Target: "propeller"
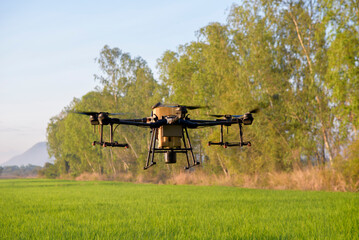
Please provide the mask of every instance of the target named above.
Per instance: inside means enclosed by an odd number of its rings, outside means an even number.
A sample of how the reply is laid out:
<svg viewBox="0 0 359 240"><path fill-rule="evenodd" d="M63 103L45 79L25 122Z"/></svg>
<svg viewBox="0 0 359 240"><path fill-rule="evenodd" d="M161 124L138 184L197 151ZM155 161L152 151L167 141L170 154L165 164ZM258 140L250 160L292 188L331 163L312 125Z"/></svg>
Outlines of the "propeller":
<svg viewBox="0 0 359 240"><path fill-rule="evenodd" d="M73 111L69 111L69 113L74 113L78 114L85 115L89 116L99 114L99 112L81 112Z"/></svg>
<svg viewBox="0 0 359 240"><path fill-rule="evenodd" d="M128 113L126 113L107 113L110 115L124 115Z"/></svg>
<svg viewBox="0 0 359 240"><path fill-rule="evenodd" d="M77 114L86 115L90 117L90 123L95 126L96 125L107 125L110 123L109 119L110 119L109 115L123 115L126 113L116 113L102 112L84 111L68 111L69 113L73 113ZM95 129L94 130L95 132Z"/></svg>
<svg viewBox="0 0 359 240"><path fill-rule="evenodd" d="M179 106L184 107L190 110L192 110L204 108L210 108L207 106L193 106L181 105Z"/></svg>
<svg viewBox="0 0 359 240"><path fill-rule="evenodd" d="M124 115L127 113L113 113L103 112L99 112L83 111L85 112L79 111L70 111L70 113L82 114L83 115L92 116L97 115L103 113L107 115Z"/></svg>
<svg viewBox="0 0 359 240"><path fill-rule="evenodd" d="M239 118L244 116L244 114L240 115L236 115L220 114L211 114L208 116L216 117L218 118L223 117L227 118L230 117L235 118ZM245 114L247 114L258 113L260 110L260 108L255 108Z"/></svg>
<svg viewBox="0 0 359 240"><path fill-rule="evenodd" d="M210 114L209 116L220 118L221 117L226 117L226 116L230 117L235 116L242 116L240 115L231 115L225 114L227 115L222 114L218 115L219 114Z"/></svg>
<svg viewBox="0 0 359 240"><path fill-rule="evenodd" d="M156 103L156 104L152 106L152 109L159 107L173 107L171 108L179 107L183 107L189 110L193 110L201 108L208 108L208 106L204 106L192 105L186 105L170 104L164 104L160 102Z"/></svg>
<svg viewBox="0 0 359 240"><path fill-rule="evenodd" d="M248 112L251 113L258 113L260 110L260 108L256 108L250 111Z"/></svg>

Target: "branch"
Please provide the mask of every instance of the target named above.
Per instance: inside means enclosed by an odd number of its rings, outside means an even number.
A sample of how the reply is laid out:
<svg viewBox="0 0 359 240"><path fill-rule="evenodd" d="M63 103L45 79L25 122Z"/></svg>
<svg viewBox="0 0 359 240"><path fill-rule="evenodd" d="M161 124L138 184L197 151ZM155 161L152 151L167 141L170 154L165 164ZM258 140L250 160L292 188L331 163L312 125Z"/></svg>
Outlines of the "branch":
<svg viewBox="0 0 359 240"><path fill-rule="evenodd" d="M294 17L292 13L291 12L290 10L289 13L295 25L298 38L300 42L304 52L307 59L308 65L309 65L310 73L312 73L312 71L311 62L307 51L303 43L301 36L299 32L299 30L297 22Z"/></svg>
<svg viewBox="0 0 359 240"><path fill-rule="evenodd" d="M93 167L86 154L87 153L84 154L87 161L93 172L95 172L95 171Z"/></svg>
<svg viewBox="0 0 359 240"><path fill-rule="evenodd" d="M229 175L228 169L226 168L220 157L218 153L217 152L217 156L222 169L226 177L230 176Z"/></svg>
<svg viewBox="0 0 359 240"><path fill-rule="evenodd" d="M138 155L134 149L131 143L130 143L125 135L123 135L125 140L128 144L130 148L133 152L136 158L137 159L138 159Z"/></svg>

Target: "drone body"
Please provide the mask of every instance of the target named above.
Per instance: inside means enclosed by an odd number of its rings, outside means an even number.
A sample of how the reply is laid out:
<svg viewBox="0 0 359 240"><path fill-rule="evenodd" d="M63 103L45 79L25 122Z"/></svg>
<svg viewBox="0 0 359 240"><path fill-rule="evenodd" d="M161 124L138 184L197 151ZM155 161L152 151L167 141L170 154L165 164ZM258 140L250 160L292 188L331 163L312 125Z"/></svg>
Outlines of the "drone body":
<svg viewBox="0 0 359 240"><path fill-rule="evenodd" d="M181 125L167 124L169 125L164 125L158 128L158 136L157 134L156 138L158 141L158 148L166 149L167 147L168 149L175 148L180 148L181 146L182 131L183 131L182 125ZM153 115L160 119L167 117L169 119L176 120L174 119L178 119L181 117L181 113L179 109L175 107L161 106L160 106L153 109Z"/></svg>
<svg viewBox="0 0 359 240"><path fill-rule="evenodd" d="M192 146L188 132L188 129L195 129L199 127L221 126L220 142L208 142L208 145L219 145L225 148L237 146L251 146L251 142L243 142L243 125L251 125L253 121L252 113L257 113L259 109L255 109L242 115L210 115L220 119L212 120L200 120L190 119L187 114L189 110L201 108L200 106L169 105L158 103L152 107L153 111L150 117L135 119L122 119L109 117L112 115L122 115L118 113L115 114L106 112L74 112L90 116L90 123L95 126L100 125L100 141L94 141L92 145L100 145L104 147L129 147L128 143L119 143L113 140L114 132L114 125L132 125L150 128L150 141L146 163L144 169L147 169L157 163L154 161L155 153L165 153L165 163L169 164L176 163L177 158L176 153L183 153L186 155L187 165L185 169L201 164L195 160ZM230 126L234 124L238 124L240 133L240 142L225 142L223 136L223 126ZM106 142L103 138L103 126L110 125L110 141Z"/></svg>

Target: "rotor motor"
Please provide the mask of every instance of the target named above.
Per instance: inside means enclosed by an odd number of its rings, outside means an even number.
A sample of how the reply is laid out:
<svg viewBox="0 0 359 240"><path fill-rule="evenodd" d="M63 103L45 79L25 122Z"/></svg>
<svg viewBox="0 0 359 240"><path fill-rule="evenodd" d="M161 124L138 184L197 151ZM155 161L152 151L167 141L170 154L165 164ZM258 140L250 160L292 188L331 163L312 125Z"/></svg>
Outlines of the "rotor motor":
<svg viewBox="0 0 359 240"><path fill-rule="evenodd" d="M242 120L244 125L251 125L253 121L253 117L251 113L248 113L244 114L244 115Z"/></svg>

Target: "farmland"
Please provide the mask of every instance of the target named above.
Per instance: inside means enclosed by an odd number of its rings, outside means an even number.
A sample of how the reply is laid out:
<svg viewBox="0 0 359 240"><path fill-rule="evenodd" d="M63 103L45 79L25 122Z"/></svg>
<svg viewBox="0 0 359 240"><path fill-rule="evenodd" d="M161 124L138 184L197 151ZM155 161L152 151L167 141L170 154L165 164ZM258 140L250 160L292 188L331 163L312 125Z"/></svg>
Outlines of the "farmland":
<svg viewBox="0 0 359 240"><path fill-rule="evenodd" d="M15 180L0 180L0 239L260 239L359 239L359 195L355 193L327 192L284 191L245 189L231 187L207 186L169 185L139 184L114 182L91 182L60 180L19 179Z"/></svg>

